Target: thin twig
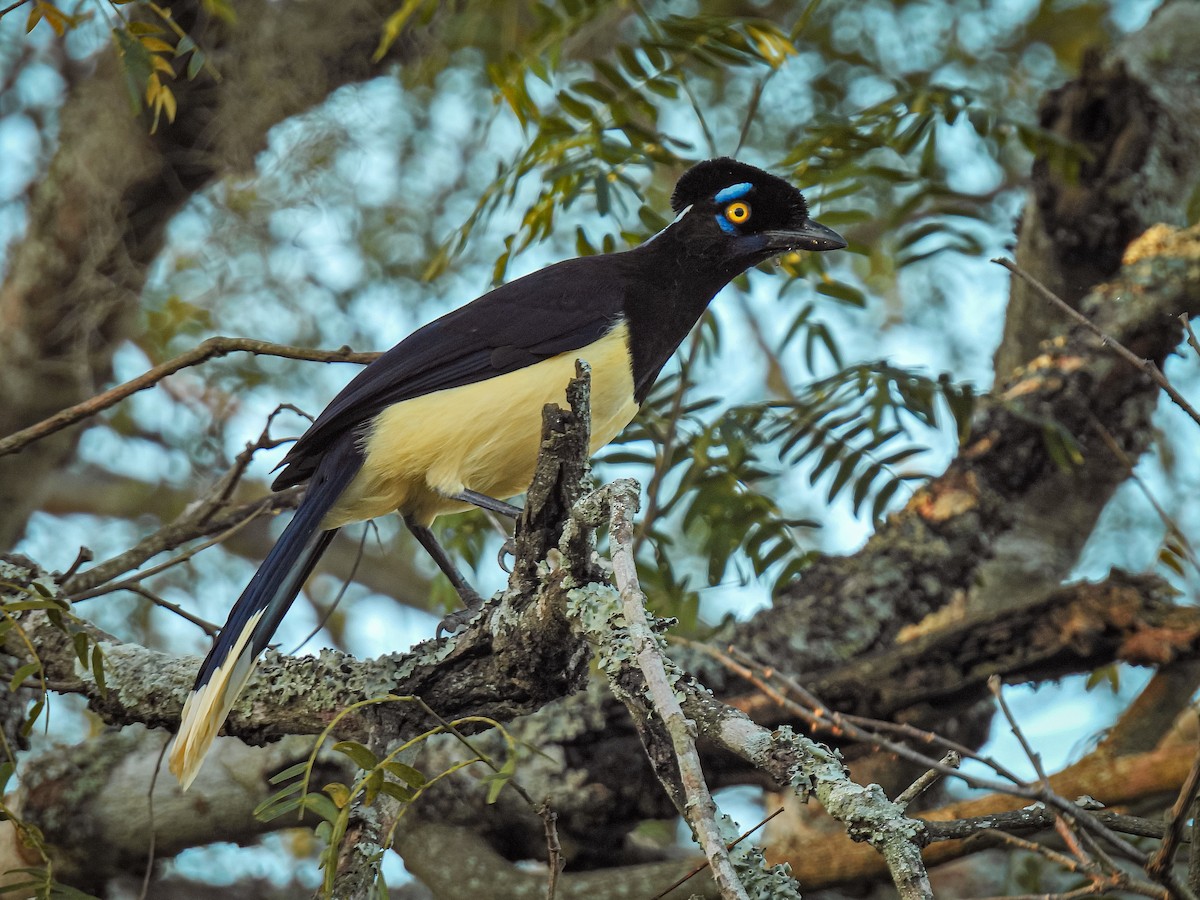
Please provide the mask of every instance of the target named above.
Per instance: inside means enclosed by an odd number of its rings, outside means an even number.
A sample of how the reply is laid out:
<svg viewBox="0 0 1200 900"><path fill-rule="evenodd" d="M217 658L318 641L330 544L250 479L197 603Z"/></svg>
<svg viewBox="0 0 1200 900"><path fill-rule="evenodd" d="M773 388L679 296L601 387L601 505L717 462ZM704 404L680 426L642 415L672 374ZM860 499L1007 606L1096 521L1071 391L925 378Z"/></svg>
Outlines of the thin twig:
<svg viewBox="0 0 1200 900"><path fill-rule="evenodd" d="M270 430L276 418L284 411L289 411L311 422L313 418L303 410L291 404L285 403L277 406L268 417L258 438L252 442L248 442L241 452L236 456L231 466L202 498L189 509L188 516L198 524L203 524L227 504L237 486L240 482L257 452L274 448L293 439L289 438L276 439L270 436Z"/></svg>
<svg viewBox="0 0 1200 900"><path fill-rule="evenodd" d="M92 589L136 568L160 553L175 549L199 537L222 533L248 519L293 508L298 504L305 488L297 486L237 506L203 524L198 524L186 513L176 520L142 539L133 547L76 575L71 581L62 585L63 593L70 595Z"/></svg>
<svg viewBox="0 0 1200 900"><path fill-rule="evenodd" d="M323 629L341 602L349 586L354 580L365 553L365 544L371 528L377 528L373 520L369 520L365 525L351 569L339 588L338 592L331 603L323 610L320 618L314 627L288 655L294 656Z"/></svg>
<svg viewBox="0 0 1200 900"><path fill-rule="evenodd" d="M1056 815L1053 811L1041 806L949 820L926 820L926 830L930 843L982 836L992 831L1012 832L1017 831L1043 831L1053 827ZM1094 816L1115 831L1130 835L1160 839L1166 834L1166 826L1162 821L1099 810L1087 809L1088 814ZM1184 841L1190 843L1190 839L1185 836Z"/></svg>
<svg viewBox="0 0 1200 900"><path fill-rule="evenodd" d="M74 561L70 566L57 580L62 584L70 580L78 570L80 566L94 560L94 553L90 548L81 546Z"/></svg>
<svg viewBox="0 0 1200 900"><path fill-rule="evenodd" d="M153 604L171 612L198 626L210 638L214 637L220 632L218 626L189 612L179 605L167 600L151 591L141 584L130 584L122 589L136 594L148 600Z"/></svg>
<svg viewBox="0 0 1200 900"><path fill-rule="evenodd" d="M929 769L896 797L894 803L906 809L919 797L942 777L942 772L937 769ZM961 754L953 750L949 750L940 761L941 765L956 769L961 765L962 759Z"/></svg>
<svg viewBox="0 0 1200 900"><path fill-rule="evenodd" d="M151 879L155 869L154 865L156 853L156 831L154 805L154 792L159 772L169 744L169 739L164 739L147 791L147 805L149 836L145 872L138 900L144 900L148 895Z"/></svg>
<svg viewBox="0 0 1200 900"><path fill-rule="evenodd" d="M1186 829L1189 815L1196 798L1197 789L1200 788L1200 751L1199 749L1189 772L1177 796L1170 813L1166 835L1156 852L1145 867L1145 871L1153 880L1161 882L1163 878L1171 869L1176 851Z"/></svg>
<svg viewBox="0 0 1200 900"><path fill-rule="evenodd" d="M697 648L712 655L733 672L747 680L784 709L802 718L810 727L878 747L925 768L935 769L944 775L959 778L970 786L994 792L1004 792L1032 800L1038 799L1035 791L1023 788L1019 778L996 761L980 754L966 746L904 723L892 723L844 714L832 710L794 680L773 669L763 676L757 674L769 670L733 646L727 654L707 645L693 644ZM892 733L947 750L957 751L964 758L977 760L1010 782L999 782L961 772L895 741L884 738L880 732ZM769 681L776 681L785 687L787 695L773 688Z"/></svg>
<svg viewBox="0 0 1200 900"><path fill-rule="evenodd" d="M1190 319L1187 313L1181 313L1179 318L1185 330L1187 342L1200 357L1200 342L1190 323Z"/></svg>
<svg viewBox="0 0 1200 900"><path fill-rule="evenodd" d="M543 824L548 856L547 863L548 872L547 891L546 896L547 900L555 900L558 880L565 864L562 858L562 850L557 828L557 814L547 799L537 806L536 812L542 820Z"/></svg>
<svg viewBox="0 0 1200 900"><path fill-rule="evenodd" d="M657 894L650 898L650 900L660 900L701 872L708 868L708 863L707 859ZM786 807L781 807L774 812L759 821L756 825L742 833L739 837L727 845L727 849L731 850L737 845L763 827L770 821L785 811Z"/></svg>
<svg viewBox="0 0 1200 900"><path fill-rule="evenodd" d="M1080 864L1078 860L1036 842L1028 840L1001 830L995 831L989 831L976 834L975 839L991 841L1006 844L1015 848L1038 855L1057 865L1068 872L1075 873L1080 872Z"/></svg>
<svg viewBox="0 0 1200 900"><path fill-rule="evenodd" d="M770 688L767 679L744 674L745 668L730 660L734 670L767 692L781 706L799 716L813 727L825 728L854 740L874 745L918 764L960 779L970 786L1042 802L1056 811L1071 817L1079 826L1100 838L1126 858L1144 868L1149 858L1097 818L1088 814L1077 803L1062 797L1047 787L1034 787L1023 782L1012 772L993 759L982 757L969 749L934 734L900 724L879 722L833 712L802 686L773 669L769 670L769 679L785 685L792 696L800 698L805 706ZM1011 780L1008 784L972 775L953 769L902 744L887 739L863 726L864 723L874 729L899 733L930 743L959 750L966 757L981 761L1002 777ZM1171 876L1166 884L1181 897L1195 900L1196 894ZM730 648L730 653L762 671L768 670L734 648ZM721 659L719 650L712 654Z"/></svg>
<svg viewBox="0 0 1200 900"><path fill-rule="evenodd" d="M194 348L149 370L133 379L59 412L33 425L0 439L0 456L18 452L29 444L103 411L135 393L153 386L164 378L182 369L236 352L242 352L316 362L345 362L366 364L379 357L379 353L360 353L344 347L334 351L307 349L246 338L214 337L206 340Z"/></svg>
<svg viewBox="0 0 1200 900"><path fill-rule="evenodd" d="M1172 400L1178 406L1198 424L1200 424L1200 415L1169 382L1160 369L1153 361L1139 357L1114 338L1107 334L1084 315L1070 306L1038 280L1011 261L1003 258L994 258L993 262L1005 268L1022 279L1044 298L1049 301L1074 321L1088 329L1119 356L1151 377L1154 381Z"/></svg>
<svg viewBox="0 0 1200 900"><path fill-rule="evenodd" d="M140 572L125 580L102 585L70 596L72 603L120 590L129 589L132 585L136 585L145 579L188 560L203 550L223 542L249 524L260 513L255 513L236 523L211 539L191 547L174 557Z"/></svg>
<svg viewBox="0 0 1200 900"><path fill-rule="evenodd" d="M997 675L991 675L988 680L987 684L1012 732L1017 739L1044 787L1049 787L1049 779L1042 765L1040 754L1035 752L1020 728L1003 695L1001 678Z"/></svg>
<svg viewBox="0 0 1200 900"><path fill-rule="evenodd" d="M1095 415L1089 413L1090 423L1108 449L1121 464L1128 475L1139 488L1158 516L1170 535L1176 539L1183 550L1188 560L1196 570L1200 572L1200 560L1187 537L1179 526L1158 501L1146 483L1137 472L1133 462L1117 442L1111 433Z"/></svg>
<svg viewBox="0 0 1200 900"><path fill-rule="evenodd" d="M31 1L32 0L18 0L0 11L0 18L3 18L4 16Z"/></svg>

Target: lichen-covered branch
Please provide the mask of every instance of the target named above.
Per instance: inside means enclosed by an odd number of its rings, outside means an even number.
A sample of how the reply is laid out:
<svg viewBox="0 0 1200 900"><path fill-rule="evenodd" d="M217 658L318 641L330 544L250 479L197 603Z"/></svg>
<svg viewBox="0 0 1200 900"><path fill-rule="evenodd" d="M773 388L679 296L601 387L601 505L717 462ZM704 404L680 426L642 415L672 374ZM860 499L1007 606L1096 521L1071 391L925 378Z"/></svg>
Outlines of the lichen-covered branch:
<svg viewBox="0 0 1200 900"><path fill-rule="evenodd" d="M580 502L580 516L593 523L599 511L608 511L614 572L619 590L619 615L612 598L594 586L573 593L571 600L584 629L600 644L602 665L615 692L631 711L658 776L695 832L723 897L799 895L782 871L764 869L757 851L748 847L731 856L725 845L735 836L711 799L694 742L697 735L764 772L778 784L792 786L803 798L813 792L827 812L845 825L852 839L868 841L881 852L901 896L907 900L933 897L921 857L923 829L875 785L864 788L852 781L836 754L785 727L772 733L740 712L720 703L665 657L662 641L650 628L632 557L632 515L637 506L637 484L624 479L601 489ZM657 731L665 727L669 743L665 745Z"/></svg>
<svg viewBox="0 0 1200 900"><path fill-rule="evenodd" d="M610 622L610 627L624 632L615 642L622 648L615 653L607 647L600 652L615 693L622 699L635 717L648 716L638 724L642 733L658 727L648 719L652 714L668 734L674 767L656 764L659 777L702 848L721 896L733 900L748 900L748 895L735 870L726 846L734 837L731 821L719 813L706 783L696 747L694 725L684 715L675 694L676 670L669 674L660 639L648 625L644 599L638 579L634 557L633 516L638 508L639 485L631 479L621 479L594 492L581 503L581 514L594 526L597 511L607 511L614 575L619 594L621 618ZM638 697L625 689L621 661L626 647L632 651L638 672L644 681L645 697ZM587 602L605 609L608 605L589 586ZM780 884L774 896L792 892L792 885ZM586 620L596 622L597 618L590 614Z"/></svg>

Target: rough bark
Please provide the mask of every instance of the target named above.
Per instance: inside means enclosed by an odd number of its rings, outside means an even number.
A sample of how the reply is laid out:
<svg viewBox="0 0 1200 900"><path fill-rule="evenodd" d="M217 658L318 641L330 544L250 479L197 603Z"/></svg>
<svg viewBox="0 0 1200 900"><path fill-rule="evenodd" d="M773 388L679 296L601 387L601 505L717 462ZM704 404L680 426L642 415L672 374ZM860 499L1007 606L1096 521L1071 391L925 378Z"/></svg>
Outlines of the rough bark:
<svg viewBox="0 0 1200 900"><path fill-rule="evenodd" d="M1200 109L1194 87L1200 75L1200 58L1187 50L1200 36L1200 13L1192 3L1171 3L1159 10L1145 28L1128 38L1105 57L1090 51L1081 76L1045 97L1041 112L1043 126L1074 149L1043 154L1034 165L1032 192L1019 228L1017 262L1075 308L1094 286L1116 274L1127 243L1157 222L1180 226L1188 222L1188 205L1197 188L1194 161L1200 153ZM1067 475L1046 479L1043 489L1005 507L1014 527L993 547L993 562L980 572L981 584L969 601L979 608L1009 607L1054 588L1070 571L1116 486L1128 476L1122 465L1101 449L1088 455L1105 464L1091 476ZM995 359L996 386L1021 378L1021 368L1034 359L1040 342L1063 328L1063 317L1020 280L1013 278L1003 338ZM1136 463L1141 446L1128 456Z"/></svg>

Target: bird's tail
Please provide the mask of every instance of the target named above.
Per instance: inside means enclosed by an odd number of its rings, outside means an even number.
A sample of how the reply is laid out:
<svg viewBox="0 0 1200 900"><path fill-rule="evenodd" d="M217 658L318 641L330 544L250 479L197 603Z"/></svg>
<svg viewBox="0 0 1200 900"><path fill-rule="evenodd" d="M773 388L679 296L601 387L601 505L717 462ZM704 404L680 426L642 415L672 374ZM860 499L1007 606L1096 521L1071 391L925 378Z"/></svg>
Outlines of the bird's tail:
<svg viewBox="0 0 1200 900"><path fill-rule="evenodd" d="M322 530L320 524L359 468L352 463L344 466L323 466L314 474L309 490L293 518L239 598L202 665L194 687L184 704L180 727L170 750L169 767L185 790L191 784L229 712L282 619L338 529Z"/></svg>

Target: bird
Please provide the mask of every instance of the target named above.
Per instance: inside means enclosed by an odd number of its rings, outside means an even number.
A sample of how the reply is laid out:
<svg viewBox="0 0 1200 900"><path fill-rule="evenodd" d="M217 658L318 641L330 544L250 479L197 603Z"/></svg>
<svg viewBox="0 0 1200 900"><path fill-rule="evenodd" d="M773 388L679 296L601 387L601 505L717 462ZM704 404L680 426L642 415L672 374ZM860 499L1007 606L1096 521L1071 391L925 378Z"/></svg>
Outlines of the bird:
<svg viewBox="0 0 1200 900"><path fill-rule="evenodd" d="M696 163L679 178L670 200L675 220L644 243L624 251L565 260L507 283L413 332L357 374L286 453L272 488L308 485L294 516L237 601L203 663L184 705L168 766L185 791L280 622L339 527L396 512L453 585L469 612L483 603L429 529L435 517L477 506L511 516L520 510L504 501L526 491L533 474L540 441L542 407L551 402L562 404L578 358L591 367L591 453L608 443L633 419L661 371L721 288L746 270L787 251L832 251L848 245L838 233L811 218L804 195L787 180L727 156Z"/></svg>

